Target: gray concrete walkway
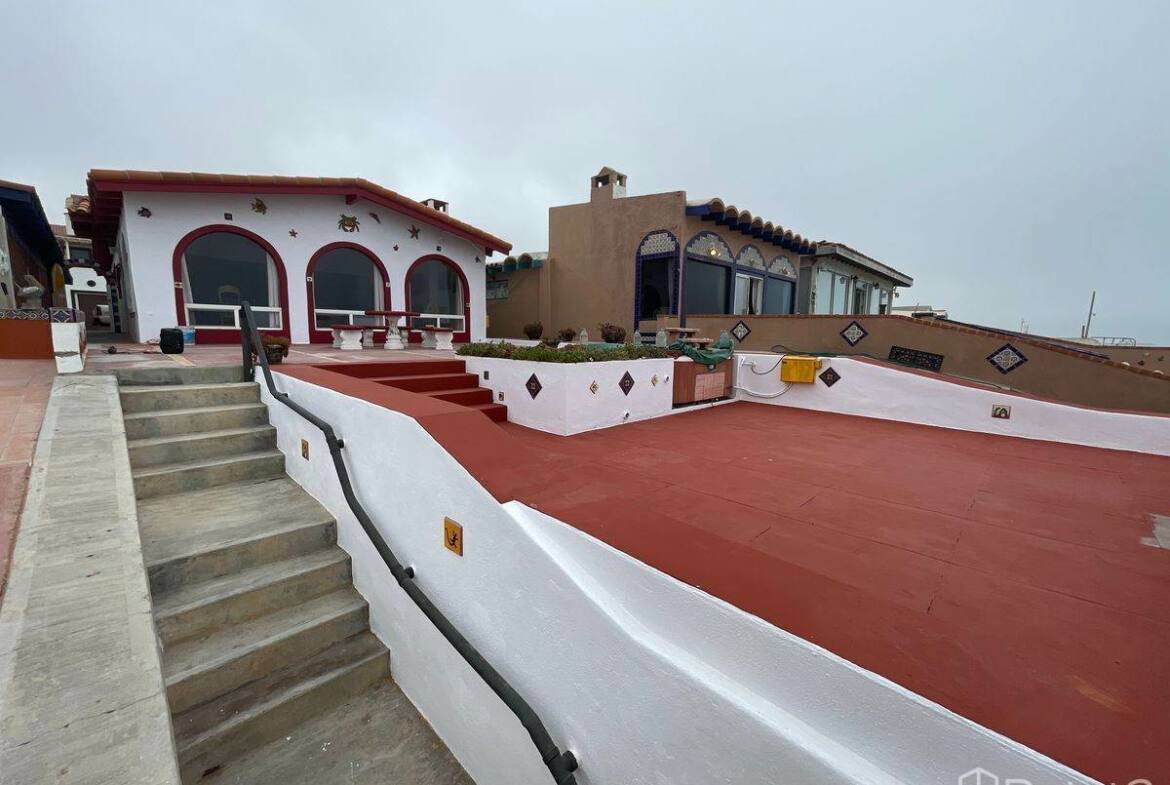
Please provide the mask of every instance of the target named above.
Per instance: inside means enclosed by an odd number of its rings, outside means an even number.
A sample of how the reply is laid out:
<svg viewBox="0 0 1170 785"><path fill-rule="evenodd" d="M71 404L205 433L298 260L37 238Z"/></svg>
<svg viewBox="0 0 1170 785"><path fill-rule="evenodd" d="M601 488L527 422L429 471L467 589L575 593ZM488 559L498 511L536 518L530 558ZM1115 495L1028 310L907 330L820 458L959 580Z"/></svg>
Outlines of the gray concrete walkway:
<svg viewBox="0 0 1170 785"><path fill-rule="evenodd" d="M37 447L5 600L0 610L0 784L29 785L40 783L143 783L177 785L179 779L137 522L135 502L116 382L112 376L69 376L55 379Z"/></svg>

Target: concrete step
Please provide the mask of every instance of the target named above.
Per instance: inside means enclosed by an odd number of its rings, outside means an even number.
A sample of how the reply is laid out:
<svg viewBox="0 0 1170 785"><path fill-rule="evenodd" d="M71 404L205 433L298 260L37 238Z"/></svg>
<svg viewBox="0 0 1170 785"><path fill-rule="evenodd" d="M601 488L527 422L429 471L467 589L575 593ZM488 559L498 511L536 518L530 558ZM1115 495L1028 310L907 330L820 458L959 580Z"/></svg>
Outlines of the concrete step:
<svg viewBox="0 0 1170 785"><path fill-rule="evenodd" d="M268 410L265 404L257 402L248 403L133 413L124 413L124 420L127 440L132 440L255 426L268 423Z"/></svg>
<svg viewBox="0 0 1170 785"><path fill-rule="evenodd" d="M485 388L477 387L463 389L430 391L424 394L434 398L465 406L492 402L492 390Z"/></svg>
<svg viewBox="0 0 1170 785"><path fill-rule="evenodd" d="M227 627L202 637L183 640L163 649L163 670L172 716L214 700L243 685L307 659L368 628L367 604L351 587L320 597Z"/></svg>
<svg viewBox="0 0 1170 785"><path fill-rule="evenodd" d="M465 362L461 360L404 360L399 361L359 363L331 366L331 371L358 378L369 379L382 379L407 375L465 373Z"/></svg>
<svg viewBox="0 0 1170 785"><path fill-rule="evenodd" d="M383 378L375 380L380 384L415 392L424 392L440 390L452 390L465 389L478 386L478 378L475 374L467 373L430 373L426 374L407 375Z"/></svg>
<svg viewBox="0 0 1170 785"><path fill-rule="evenodd" d="M154 610L156 629L164 647L232 625L247 621L283 608L343 589L351 585L350 559L344 550L333 547L279 561L261 564L234 573L180 586L154 595Z"/></svg>
<svg viewBox="0 0 1170 785"><path fill-rule="evenodd" d="M389 676L389 656L385 649L370 632L362 632L311 657L241 686L215 700L175 715L173 723L182 778L189 785L198 782L233 758L284 736L301 723L370 689Z"/></svg>
<svg viewBox="0 0 1170 785"><path fill-rule="evenodd" d="M225 366L180 366L172 363L166 366L143 368L131 368L115 369L114 373L120 385L166 385L219 384L246 381L240 364Z"/></svg>
<svg viewBox="0 0 1170 785"><path fill-rule="evenodd" d="M279 561L325 548L336 543L336 526L330 513L287 476L263 481L227 484L181 494L139 500L137 507L140 534L152 592L156 595L185 583L205 580L273 561Z"/></svg>
<svg viewBox="0 0 1170 785"><path fill-rule="evenodd" d="M129 440L127 444L131 466L135 468L272 450L276 449L276 429L269 425L257 425L247 427Z"/></svg>
<svg viewBox="0 0 1170 785"><path fill-rule="evenodd" d="M247 480L269 479L282 475L284 470L284 455L276 449L237 455L140 468L132 472L137 499L145 499Z"/></svg>
<svg viewBox="0 0 1170 785"><path fill-rule="evenodd" d="M125 386L119 387L123 413L132 413L194 408L259 402L259 385L254 382L233 382L235 383Z"/></svg>
<svg viewBox="0 0 1170 785"><path fill-rule="evenodd" d="M506 404L492 403L471 405L466 408L474 409L482 412L490 419L496 422L507 422L507 408Z"/></svg>

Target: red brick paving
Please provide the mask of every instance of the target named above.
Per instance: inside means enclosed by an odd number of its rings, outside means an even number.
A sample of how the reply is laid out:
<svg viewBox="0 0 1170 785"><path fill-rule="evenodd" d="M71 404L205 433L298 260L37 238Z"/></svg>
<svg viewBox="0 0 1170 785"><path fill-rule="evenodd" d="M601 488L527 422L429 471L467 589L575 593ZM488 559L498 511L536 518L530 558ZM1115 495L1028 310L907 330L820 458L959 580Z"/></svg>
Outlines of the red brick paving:
<svg viewBox="0 0 1170 785"><path fill-rule="evenodd" d="M3 599L13 545L15 541L26 489L29 470L36 442L56 370L54 360L14 360L2 359L0 363L0 603Z"/></svg>

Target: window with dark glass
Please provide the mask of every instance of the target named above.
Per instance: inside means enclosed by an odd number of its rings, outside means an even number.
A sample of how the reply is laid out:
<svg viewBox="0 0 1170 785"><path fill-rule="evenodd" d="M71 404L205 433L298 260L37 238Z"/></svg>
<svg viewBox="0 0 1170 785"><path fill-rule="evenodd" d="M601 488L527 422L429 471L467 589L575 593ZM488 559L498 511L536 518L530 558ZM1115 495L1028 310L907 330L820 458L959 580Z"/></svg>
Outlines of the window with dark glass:
<svg viewBox="0 0 1170 785"><path fill-rule="evenodd" d="M687 259L685 271L685 306L687 314L724 314L728 312L728 297L731 273L730 268L720 265Z"/></svg>

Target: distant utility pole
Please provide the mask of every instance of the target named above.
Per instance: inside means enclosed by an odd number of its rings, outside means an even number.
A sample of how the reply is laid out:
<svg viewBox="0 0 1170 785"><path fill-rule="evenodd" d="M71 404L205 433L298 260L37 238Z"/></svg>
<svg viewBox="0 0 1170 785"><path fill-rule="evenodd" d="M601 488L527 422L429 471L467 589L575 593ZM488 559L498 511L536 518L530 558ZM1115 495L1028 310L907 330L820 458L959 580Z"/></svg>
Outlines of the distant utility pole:
<svg viewBox="0 0 1170 785"><path fill-rule="evenodd" d="M1095 290L1093 290L1087 319L1082 329L1081 336L1083 338L1088 338L1089 336L1091 324L1091 320L1094 314L1095 294Z"/></svg>

